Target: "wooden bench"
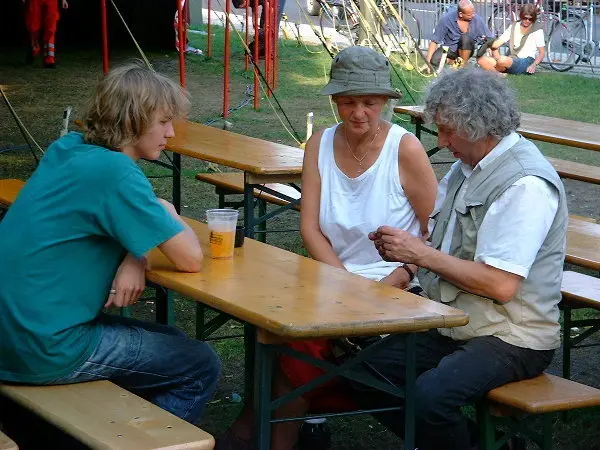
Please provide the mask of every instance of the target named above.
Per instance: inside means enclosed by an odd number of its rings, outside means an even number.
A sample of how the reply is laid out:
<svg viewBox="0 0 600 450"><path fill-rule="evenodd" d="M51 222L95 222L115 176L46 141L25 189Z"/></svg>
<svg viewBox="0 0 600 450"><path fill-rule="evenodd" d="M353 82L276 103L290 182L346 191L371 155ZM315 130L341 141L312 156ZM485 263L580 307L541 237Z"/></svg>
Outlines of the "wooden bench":
<svg viewBox="0 0 600 450"><path fill-rule="evenodd" d="M18 450L18 447L16 443L6 435L0 431L0 450Z"/></svg>
<svg viewBox="0 0 600 450"><path fill-rule="evenodd" d="M10 206L15 200L18 194L25 183L26 182L16 179L0 179L0 204L4 206Z"/></svg>
<svg viewBox="0 0 600 450"><path fill-rule="evenodd" d="M219 208L226 206L225 196L233 194L244 194L244 174L240 172L229 172L227 173L200 173L196 175L196 179L215 186L215 190L219 197ZM268 188L288 197L298 200L301 196L301 192L288 185L279 183L269 183L264 186ZM259 189L254 189L254 197L264 201L281 206L287 206L289 202ZM299 211L301 205L297 204L291 208Z"/></svg>
<svg viewBox="0 0 600 450"><path fill-rule="evenodd" d="M573 215L569 215L567 238L567 244L565 262L596 271L600 271L600 221L596 219Z"/></svg>
<svg viewBox="0 0 600 450"><path fill-rule="evenodd" d="M571 271L564 271L561 290L562 296L561 308L563 309L563 377L570 380L570 357L571 349L590 346L599 344L579 345L581 342L600 330L600 317L572 320L572 310L585 308L600 311L600 279L587 275ZM576 327L589 327L588 329L576 336L571 336L571 330Z"/></svg>
<svg viewBox="0 0 600 450"><path fill-rule="evenodd" d="M521 113L521 124L517 131L526 138L551 143L596 151L600 151L600 125L537 115ZM552 158L547 158L561 177L600 185L600 167ZM393 109L396 113L409 115L416 126L416 136L420 139L422 130L436 136L436 131L424 127L424 121L423 106L417 105L413 106L398 106ZM431 155L438 151L437 147L427 152Z"/></svg>
<svg viewBox="0 0 600 450"><path fill-rule="evenodd" d="M490 391L484 400L477 404L477 420L480 432L480 450L494 450L500 448L510 437L523 434L537 443L542 450L551 450L553 443L553 419L554 413L596 406L600 406L600 390L569 380L548 374L543 374L535 378L507 384ZM542 422L541 433L531 428L531 419L541 415ZM501 423L507 426L506 434L498 441L496 437L496 426Z"/></svg>
<svg viewBox="0 0 600 450"><path fill-rule="evenodd" d="M26 410L30 411L51 425L93 449L144 450L149 449L167 449L171 450L186 449L209 450L214 448L214 440L211 435L141 398L107 381L94 382L55 386L28 386L0 385L0 394Z"/></svg>

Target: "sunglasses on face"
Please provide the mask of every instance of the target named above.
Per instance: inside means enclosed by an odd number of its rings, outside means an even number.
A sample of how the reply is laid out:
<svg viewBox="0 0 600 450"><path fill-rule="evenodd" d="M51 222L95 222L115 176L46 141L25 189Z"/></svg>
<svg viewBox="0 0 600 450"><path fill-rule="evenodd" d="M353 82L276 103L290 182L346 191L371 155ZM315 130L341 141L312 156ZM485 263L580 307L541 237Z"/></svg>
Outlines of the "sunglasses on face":
<svg viewBox="0 0 600 450"><path fill-rule="evenodd" d="M529 22L533 21L533 18L529 16L526 16L524 17L520 20L525 21L529 21Z"/></svg>

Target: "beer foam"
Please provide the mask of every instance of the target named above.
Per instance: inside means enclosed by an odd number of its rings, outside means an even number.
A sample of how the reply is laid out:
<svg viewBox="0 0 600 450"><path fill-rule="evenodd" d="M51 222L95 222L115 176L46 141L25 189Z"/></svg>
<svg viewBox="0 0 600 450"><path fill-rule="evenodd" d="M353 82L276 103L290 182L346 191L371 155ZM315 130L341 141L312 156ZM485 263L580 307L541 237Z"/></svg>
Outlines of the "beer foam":
<svg viewBox="0 0 600 450"><path fill-rule="evenodd" d="M210 231L225 232L235 231L237 223L237 221L211 220L208 224Z"/></svg>

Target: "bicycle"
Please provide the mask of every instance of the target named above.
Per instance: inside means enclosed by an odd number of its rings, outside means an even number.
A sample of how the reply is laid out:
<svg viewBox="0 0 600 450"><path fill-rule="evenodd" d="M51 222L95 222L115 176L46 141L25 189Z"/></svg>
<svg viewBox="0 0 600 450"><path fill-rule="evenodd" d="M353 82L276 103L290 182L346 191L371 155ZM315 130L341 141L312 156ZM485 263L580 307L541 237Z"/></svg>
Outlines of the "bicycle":
<svg viewBox="0 0 600 450"><path fill-rule="evenodd" d="M331 43L332 49L337 52L343 47L351 45L357 45L359 40L359 31L361 27L361 13L357 0L316 0L320 3L319 22L321 35L325 41ZM410 43L413 39L418 44L421 38L420 24L412 12L403 6L399 7L398 0L378 2L381 15L374 13L378 37L383 45L399 45L403 43ZM406 28L397 20L397 14L405 24Z"/></svg>
<svg viewBox="0 0 600 450"><path fill-rule="evenodd" d="M591 2L587 7L579 8L576 7L568 8L566 4L562 7L560 18L553 28L548 43L548 63L555 71L564 72L571 69L580 62L589 63L593 73L594 67L592 63L592 58L599 48L599 42L593 40L594 34L594 24L595 20L594 16L596 5Z"/></svg>

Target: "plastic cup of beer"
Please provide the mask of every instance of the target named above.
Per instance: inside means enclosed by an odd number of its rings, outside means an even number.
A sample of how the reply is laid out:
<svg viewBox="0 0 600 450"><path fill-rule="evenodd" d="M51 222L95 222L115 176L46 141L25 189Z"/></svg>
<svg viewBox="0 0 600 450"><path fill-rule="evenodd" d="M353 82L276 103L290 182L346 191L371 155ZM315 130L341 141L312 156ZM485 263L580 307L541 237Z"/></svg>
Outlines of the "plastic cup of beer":
<svg viewBox="0 0 600 450"><path fill-rule="evenodd" d="M207 222L210 234L209 238L210 246L210 250L212 258L221 259L231 258L233 256L236 228L238 216L238 211L231 209L210 209L206 211Z"/></svg>

